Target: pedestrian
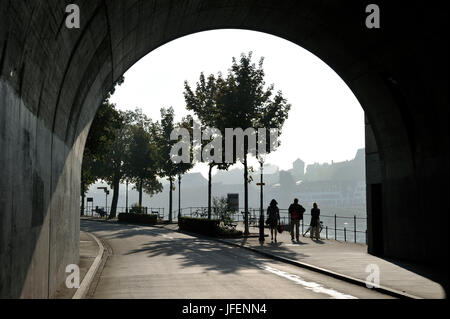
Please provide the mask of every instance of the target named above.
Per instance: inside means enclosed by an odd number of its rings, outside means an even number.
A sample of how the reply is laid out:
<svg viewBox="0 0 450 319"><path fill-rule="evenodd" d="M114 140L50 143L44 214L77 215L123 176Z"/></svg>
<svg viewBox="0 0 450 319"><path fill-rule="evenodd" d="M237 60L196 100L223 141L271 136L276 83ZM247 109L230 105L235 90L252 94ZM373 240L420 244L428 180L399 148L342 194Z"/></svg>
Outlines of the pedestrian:
<svg viewBox="0 0 450 319"><path fill-rule="evenodd" d="M268 216L267 223L269 226L271 234L271 239L273 243L275 237L275 242L277 242L277 227L280 221L280 219L279 208L277 207L278 203L275 199L273 199L270 204L267 211Z"/></svg>
<svg viewBox="0 0 450 319"><path fill-rule="evenodd" d="M313 207L311 210L311 225L310 223L311 228L310 232L312 240L314 237L318 240L320 240L320 210L318 207L317 203L315 203L314 202Z"/></svg>
<svg viewBox="0 0 450 319"><path fill-rule="evenodd" d="M298 243L300 237L299 232L300 224L300 220L303 220L303 215L306 210L303 206L299 204L299 199L295 197L294 202L294 203L290 205L289 210L289 212L291 220L291 238L293 242L294 240L294 234L297 241Z"/></svg>

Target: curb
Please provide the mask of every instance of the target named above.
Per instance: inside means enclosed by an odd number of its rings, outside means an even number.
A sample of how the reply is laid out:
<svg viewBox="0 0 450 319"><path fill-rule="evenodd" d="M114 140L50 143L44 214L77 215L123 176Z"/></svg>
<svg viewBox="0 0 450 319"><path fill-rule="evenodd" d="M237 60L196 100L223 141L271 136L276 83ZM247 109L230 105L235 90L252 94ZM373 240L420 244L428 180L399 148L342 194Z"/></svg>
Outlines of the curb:
<svg viewBox="0 0 450 319"><path fill-rule="evenodd" d="M362 280L345 275L329 270L309 264L302 262L279 256L266 252L241 244L231 242L224 239L210 238L214 240L228 245L242 248L275 260L290 264L299 267L303 268L326 275L353 284L367 288L366 283ZM407 293L401 292L387 287L381 286L372 288L374 290L387 295L401 299L424 299L421 297L415 296Z"/></svg>
<svg viewBox="0 0 450 319"><path fill-rule="evenodd" d="M99 252L90 268L86 274L80 286L75 294L72 299L83 299L86 295L92 282L101 262L104 252L104 247L97 237L91 233L85 232L89 235L96 241L99 247Z"/></svg>

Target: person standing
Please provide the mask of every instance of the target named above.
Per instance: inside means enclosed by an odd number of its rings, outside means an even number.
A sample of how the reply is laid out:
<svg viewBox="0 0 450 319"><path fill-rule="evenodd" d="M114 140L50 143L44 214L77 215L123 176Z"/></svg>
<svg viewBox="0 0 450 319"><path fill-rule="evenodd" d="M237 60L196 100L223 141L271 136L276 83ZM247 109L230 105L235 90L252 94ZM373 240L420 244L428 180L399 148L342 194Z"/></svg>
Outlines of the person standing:
<svg viewBox="0 0 450 319"><path fill-rule="evenodd" d="M273 242L275 237L275 242L277 242L277 227L280 221L280 219L279 208L277 207L278 203L274 198L271 202L269 207L267 211L268 217L268 224L270 229L272 242Z"/></svg>
<svg viewBox="0 0 450 319"><path fill-rule="evenodd" d="M315 203L314 202L313 207L311 210L311 225L310 223L311 228L310 235L311 233L311 238L314 239L314 237L318 240L320 240L320 210L318 207L317 203Z"/></svg>
<svg viewBox="0 0 450 319"><path fill-rule="evenodd" d="M298 198L294 199L294 203L290 205L289 209L289 213L291 218L291 238L293 242L294 240L294 234L296 239L298 242L299 240L300 235L299 234L300 220L303 220L303 215L306 210L303 206L299 204Z"/></svg>

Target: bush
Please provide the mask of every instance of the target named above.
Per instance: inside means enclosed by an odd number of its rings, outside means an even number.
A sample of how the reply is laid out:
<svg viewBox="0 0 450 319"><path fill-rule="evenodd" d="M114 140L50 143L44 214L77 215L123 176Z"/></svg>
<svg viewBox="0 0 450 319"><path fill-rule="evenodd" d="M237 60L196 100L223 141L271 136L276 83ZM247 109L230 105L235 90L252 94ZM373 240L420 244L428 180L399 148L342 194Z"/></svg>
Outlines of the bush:
<svg viewBox="0 0 450 319"><path fill-rule="evenodd" d="M185 217L181 217L178 223L180 230L192 232L206 235L211 236L217 236L219 232L219 223L217 220L213 220L198 218Z"/></svg>
<svg viewBox="0 0 450 319"><path fill-rule="evenodd" d="M139 206L139 204L133 204L132 207L131 207L129 212L135 214L140 214L144 213L144 207Z"/></svg>
<svg viewBox="0 0 450 319"><path fill-rule="evenodd" d="M158 216L156 215L138 214L134 213L120 213L118 217L119 222L135 223L149 225L156 225Z"/></svg>
<svg viewBox="0 0 450 319"><path fill-rule="evenodd" d="M234 229L229 229L225 227L219 227L220 221L218 220L212 220L201 218L181 217L178 222L180 230L185 231L201 234L213 237L222 237L231 238L242 237L243 233Z"/></svg>
<svg viewBox="0 0 450 319"><path fill-rule="evenodd" d="M233 215L234 215L236 211L231 208L228 202L228 199L224 197L218 198L216 196L213 200L213 206L214 212L217 216L220 222L221 227L222 226L227 226L233 223Z"/></svg>
<svg viewBox="0 0 450 319"><path fill-rule="evenodd" d="M219 230L218 236L220 237L229 238L239 238L243 236L243 232L235 229L223 228L221 227Z"/></svg>

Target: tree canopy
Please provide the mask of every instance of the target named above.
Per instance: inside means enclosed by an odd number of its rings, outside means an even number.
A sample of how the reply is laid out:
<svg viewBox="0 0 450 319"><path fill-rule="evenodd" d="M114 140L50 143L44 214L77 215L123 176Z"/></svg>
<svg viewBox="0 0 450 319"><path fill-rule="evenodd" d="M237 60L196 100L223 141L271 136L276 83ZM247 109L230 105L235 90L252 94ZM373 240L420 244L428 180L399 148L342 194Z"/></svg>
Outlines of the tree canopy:
<svg viewBox="0 0 450 319"><path fill-rule="evenodd" d="M239 60L233 57L231 66L226 77L220 73L206 77L202 72L194 91L186 81L184 94L187 109L193 111L205 127L217 128L224 132L226 128L241 128L245 130L249 128L266 130L266 136L270 136L270 129L277 129L280 135L281 130L288 116L291 106L283 96L281 90L274 94L274 85L267 86L264 80L265 74L263 67L264 58L260 59L258 65L252 62L252 51L247 54L242 54ZM244 166L245 220L246 227L245 231L248 235L248 194L249 172L248 161L249 147L248 138L244 142L243 157L238 156L236 149L237 145L234 143L233 157L241 161ZM249 150L257 156L257 150ZM266 153L270 153L271 149L266 147ZM271 139L267 138L267 147Z"/></svg>

